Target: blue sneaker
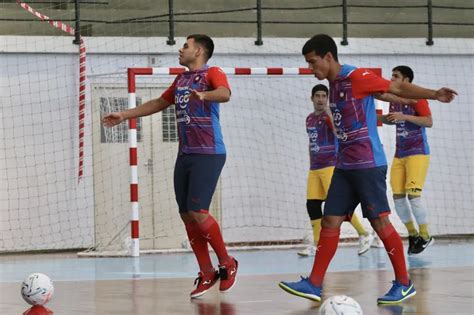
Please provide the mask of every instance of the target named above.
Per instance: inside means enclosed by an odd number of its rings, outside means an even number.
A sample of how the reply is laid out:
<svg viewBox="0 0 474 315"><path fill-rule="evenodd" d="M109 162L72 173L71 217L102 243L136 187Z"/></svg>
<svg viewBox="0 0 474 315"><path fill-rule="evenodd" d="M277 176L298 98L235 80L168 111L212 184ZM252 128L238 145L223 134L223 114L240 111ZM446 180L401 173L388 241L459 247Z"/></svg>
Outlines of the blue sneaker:
<svg viewBox="0 0 474 315"><path fill-rule="evenodd" d="M416 291L413 283L410 280L409 285L405 286L396 280L392 281L393 287L382 297L378 298L377 303L380 304L394 304L399 303L406 299L410 298L416 294Z"/></svg>
<svg viewBox="0 0 474 315"><path fill-rule="evenodd" d="M320 302L321 298L322 289L321 287L317 287L312 284L311 283L308 278L301 277L301 280L297 282L285 282L283 281L279 283L279 287L291 294L301 297L309 299L313 301Z"/></svg>

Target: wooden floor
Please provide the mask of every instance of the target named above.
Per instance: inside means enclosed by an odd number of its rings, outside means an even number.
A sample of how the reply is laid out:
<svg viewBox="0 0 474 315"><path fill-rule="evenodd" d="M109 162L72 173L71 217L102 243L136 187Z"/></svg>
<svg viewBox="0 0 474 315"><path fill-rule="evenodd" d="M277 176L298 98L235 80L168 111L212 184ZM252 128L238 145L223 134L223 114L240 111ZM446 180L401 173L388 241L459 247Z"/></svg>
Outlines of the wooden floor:
<svg viewBox="0 0 474 315"><path fill-rule="evenodd" d="M36 310L28 315L63 314L188 314L211 315L256 314L287 314L298 315L318 313L319 304L290 295L280 289L276 284L281 280L298 281L298 274L287 275L241 276L232 291L224 295L219 293L217 286L200 299L190 300L189 293L192 288L192 280L188 278L184 279L159 279L80 281L55 281L55 295L47 307L52 313ZM387 271L373 270L328 273L325 280L324 297L341 294L351 296L361 304L365 314L413 314L458 314L474 315L474 266L460 268L416 269L409 271L417 289L417 296L399 305L388 307L377 306L376 299L390 288L393 274ZM20 296L20 283L8 283L0 283L0 314L5 315L23 314L28 308Z"/></svg>

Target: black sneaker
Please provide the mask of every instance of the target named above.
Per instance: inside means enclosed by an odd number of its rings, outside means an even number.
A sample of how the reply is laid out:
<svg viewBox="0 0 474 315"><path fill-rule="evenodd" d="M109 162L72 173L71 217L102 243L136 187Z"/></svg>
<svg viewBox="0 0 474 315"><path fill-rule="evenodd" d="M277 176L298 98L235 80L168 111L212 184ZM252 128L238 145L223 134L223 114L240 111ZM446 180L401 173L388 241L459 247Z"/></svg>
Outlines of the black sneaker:
<svg viewBox="0 0 474 315"><path fill-rule="evenodd" d="M434 241L433 237L430 236L429 239L426 240L424 239L420 236L419 235L416 241L415 240L415 245L411 252L411 254L418 254L424 251L426 248L434 243Z"/></svg>
<svg viewBox="0 0 474 315"><path fill-rule="evenodd" d="M409 236L408 238L409 242L408 251L407 250L408 255L410 255L414 254L415 247L419 237L418 235L414 236Z"/></svg>

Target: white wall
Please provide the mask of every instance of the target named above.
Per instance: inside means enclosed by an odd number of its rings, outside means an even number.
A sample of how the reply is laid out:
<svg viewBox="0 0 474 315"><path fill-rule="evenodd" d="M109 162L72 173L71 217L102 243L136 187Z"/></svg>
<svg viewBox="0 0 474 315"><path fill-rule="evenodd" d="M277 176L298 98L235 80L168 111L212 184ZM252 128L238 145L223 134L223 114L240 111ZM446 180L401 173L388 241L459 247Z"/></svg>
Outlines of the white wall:
<svg viewBox="0 0 474 315"><path fill-rule="evenodd" d="M91 246L94 241L94 202L92 166L90 100L88 100L85 176L81 183L77 184L77 83L77 49L68 37L22 37L6 36L0 38L1 91L0 168L0 250L54 249ZM308 77L259 79L231 77L233 96L231 103L221 106L223 131L228 150L228 160L222 176L223 194L223 229L227 241L257 241L300 238L309 225L305 208L305 192L307 165L306 137L304 129L304 119L311 109L309 98L310 89L318 80ZM474 41L470 39L438 39L433 47L426 46L423 39L398 40L352 39L349 47L341 47L340 62L362 66L382 68L384 76L388 77L393 66L406 63L415 70L415 83L432 88L451 86L459 92L459 96L453 104L430 102L435 126L427 132L433 156L424 195L434 234L474 233L474 225L471 157L474 152L471 102L474 96L472 82ZM148 66L150 55L158 57L160 67L177 66L176 47L166 46L164 38L86 38L89 83L99 84L110 79L94 75L115 72L125 73L125 67ZM266 39L263 47L253 46L253 39L216 39L216 51L211 63L226 67L265 66L306 67L300 52L304 39ZM379 130L390 162L394 145L394 129L386 126ZM345 226L344 235L350 235L353 231ZM405 232L394 215L399 231ZM150 78L144 78L142 82L152 82Z"/></svg>

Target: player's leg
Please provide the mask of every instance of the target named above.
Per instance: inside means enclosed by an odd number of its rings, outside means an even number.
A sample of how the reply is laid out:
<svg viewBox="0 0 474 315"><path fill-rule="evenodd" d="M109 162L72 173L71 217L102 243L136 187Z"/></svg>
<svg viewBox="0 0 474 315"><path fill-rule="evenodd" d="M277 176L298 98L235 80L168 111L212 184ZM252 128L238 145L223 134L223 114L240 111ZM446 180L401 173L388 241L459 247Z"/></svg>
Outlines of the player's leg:
<svg viewBox="0 0 474 315"><path fill-rule="evenodd" d="M394 270L395 278L392 289L384 296L378 299L378 303L385 304L397 303L416 294L414 287L409 278L406 266L403 248L403 244L399 235L391 223L389 219L390 210L386 194L386 177L387 167L383 166L370 169L358 170L354 180L357 182L358 194L361 200L361 204L363 215L370 220L372 226L382 241L388 254Z"/></svg>
<svg viewBox="0 0 474 315"><path fill-rule="evenodd" d="M306 206L309 218L311 223L314 243L302 250L297 252L298 255L303 256L315 256L315 246L318 242L321 228L322 206L323 201L326 197L321 179L318 175L318 170L310 170L308 174L307 185L307 199Z"/></svg>
<svg viewBox="0 0 474 315"><path fill-rule="evenodd" d="M418 238L418 232L414 224L414 221L411 213L411 209L407 199L406 192L406 184L408 180L407 176L406 164L407 158L394 158L391 169L391 176L390 180L392 189L395 208L398 215L403 224L406 226L409 236L409 243L408 252L409 256L415 249L415 244Z"/></svg>
<svg viewBox="0 0 474 315"><path fill-rule="evenodd" d="M408 195L408 199L414 216L419 227L419 237L416 242L412 253L416 254L420 253L430 245L433 244L434 240L430 235L428 229L428 218L427 211L422 202L421 196L425 181L429 165L429 155L414 155L407 158L407 163L406 167L407 173L406 190Z"/></svg>
<svg viewBox="0 0 474 315"><path fill-rule="evenodd" d="M195 282L197 285L196 289L191 292L191 296L192 298L200 296L205 293L216 283L217 279L216 271L212 265L212 262L209 254L207 238L206 240L201 232L197 222L194 219L188 212L187 204L189 184L189 180L190 162L187 155L182 155L177 157L174 173L174 186L175 194L181 217L184 223L190 244L198 262L200 270L198 277Z"/></svg>
<svg viewBox="0 0 474 315"><path fill-rule="evenodd" d="M280 282L279 286L288 293L316 301L321 301L322 282L327 269L337 249L339 239L341 223L346 219L347 215L352 213L359 201L350 182L350 180L347 172L342 170L336 169L334 172L324 210L324 214L322 220L322 227L319 241L317 245L317 252L311 273L309 278L303 278L297 282Z"/></svg>
<svg viewBox="0 0 474 315"><path fill-rule="evenodd" d="M209 208L220 174L225 163L226 155L192 155L192 159L193 163L191 169L189 191L187 205L191 215L198 225L202 234L207 240L214 250L219 260L219 275L221 280L220 287L221 292L226 292L230 290L235 283L235 278L237 271L238 263L233 257L229 256L226 248L218 222L215 219L209 212Z"/></svg>

